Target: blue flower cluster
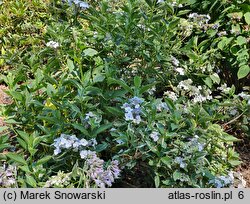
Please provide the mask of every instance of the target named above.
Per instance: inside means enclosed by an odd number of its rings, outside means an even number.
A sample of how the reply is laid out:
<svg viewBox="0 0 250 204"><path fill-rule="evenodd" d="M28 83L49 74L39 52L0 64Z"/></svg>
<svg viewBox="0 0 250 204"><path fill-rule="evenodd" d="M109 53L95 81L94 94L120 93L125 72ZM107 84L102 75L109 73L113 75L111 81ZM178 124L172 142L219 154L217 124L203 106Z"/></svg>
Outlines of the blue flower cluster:
<svg viewBox="0 0 250 204"><path fill-rule="evenodd" d="M125 111L125 120L128 121L132 121L134 123L138 124L142 121L141 118L140 114L142 113L141 106L141 104L145 101L141 98L137 97L132 97L134 98L129 99L129 103L122 104L124 105L122 107Z"/></svg>
<svg viewBox="0 0 250 204"><path fill-rule="evenodd" d="M97 153L92 151L86 150L84 150L80 152L81 158L85 159L87 163L88 167L88 173L91 179L92 180L93 180L98 187L105 188L106 186L111 187L114 180L118 178L120 174L121 171L118 166L119 164L117 160L111 161L111 163L105 170L104 165L104 160L100 159L96 154Z"/></svg>
<svg viewBox="0 0 250 204"><path fill-rule="evenodd" d="M73 2L74 4L79 6L81 9L85 9L89 8L89 4L86 2L80 1L82 0L63 0L63 2L66 2L67 1L70 6L71 6Z"/></svg>
<svg viewBox="0 0 250 204"><path fill-rule="evenodd" d="M118 166L119 165L118 161L114 160L115 161L111 161L111 163L106 169L104 168L105 164L104 160L100 159L97 155L95 151L87 150L86 151L86 147L93 147L98 144L97 143L95 139L91 139L88 141L84 139L78 139L75 135L71 135L61 134L60 138L55 139L53 144L52 145L57 149L53 150L55 155L61 153L62 149L71 149L75 151L80 151L80 157L85 160L88 166L88 168L87 172L91 179L95 182L98 187L102 187L111 186L115 179L119 177L121 171Z"/></svg>
<svg viewBox="0 0 250 204"><path fill-rule="evenodd" d="M54 154L57 155L60 153L61 153L62 149L72 149L75 151L77 151L85 147L91 146L95 146L97 143L95 139L92 139L88 141L85 139L78 139L75 135L71 135L61 134L61 135L59 138L55 139L53 144L51 144L55 147Z"/></svg>
<svg viewBox="0 0 250 204"><path fill-rule="evenodd" d="M176 163L180 165L180 168L184 168L188 165L187 164L182 157L176 157L174 161Z"/></svg>
<svg viewBox="0 0 250 204"><path fill-rule="evenodd" d="M228 175L230 176L220 176L213 179L209 181L209 184L215 184L213 185L217 188L222 188L228 186L228 185L232 185L234 180L232 176Z"/></svg>

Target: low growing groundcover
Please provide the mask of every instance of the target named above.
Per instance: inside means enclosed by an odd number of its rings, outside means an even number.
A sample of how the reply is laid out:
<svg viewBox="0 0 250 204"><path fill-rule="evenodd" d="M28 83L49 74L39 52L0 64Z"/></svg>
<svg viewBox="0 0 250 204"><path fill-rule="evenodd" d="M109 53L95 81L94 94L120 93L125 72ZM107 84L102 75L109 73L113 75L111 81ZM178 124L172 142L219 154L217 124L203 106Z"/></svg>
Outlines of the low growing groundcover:
<svg viewBox="0 0 250 204"><path fill-rule="evenodd" d="M0 145L0 187L67 188L143 187L152 188L206 188L249 187L250 121L250 71L249 62L250 6L248 0L201 1L197 0L93 0L86 1L73 0L1 0L0 5Z"/></svg>

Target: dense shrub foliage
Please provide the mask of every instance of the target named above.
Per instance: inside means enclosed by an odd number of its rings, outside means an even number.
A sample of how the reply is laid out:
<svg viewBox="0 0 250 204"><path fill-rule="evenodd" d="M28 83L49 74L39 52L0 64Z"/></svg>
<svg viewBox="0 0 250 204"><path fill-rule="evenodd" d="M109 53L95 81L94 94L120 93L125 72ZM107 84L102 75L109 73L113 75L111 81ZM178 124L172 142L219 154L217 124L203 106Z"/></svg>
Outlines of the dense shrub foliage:
<svg viewBox="0 0 250 204"><path fill-rule="evenodd" d="M238 187L243 185L241 176L233 170L240 164L239 157L233 148L241 138L250 136L249 43L250 7L246 0L230 1L170 0L86 1L69 0L61 1L34 0L34 1L13 0L0 2L1 82L8 86L8 94L12 99L12 104L3 106L1 112L5 119L6 127L1 127L0 148L0 158L2 165L0 169L0 186L5 187L112 187L124 187L128 184L138 187Z"/></svg>

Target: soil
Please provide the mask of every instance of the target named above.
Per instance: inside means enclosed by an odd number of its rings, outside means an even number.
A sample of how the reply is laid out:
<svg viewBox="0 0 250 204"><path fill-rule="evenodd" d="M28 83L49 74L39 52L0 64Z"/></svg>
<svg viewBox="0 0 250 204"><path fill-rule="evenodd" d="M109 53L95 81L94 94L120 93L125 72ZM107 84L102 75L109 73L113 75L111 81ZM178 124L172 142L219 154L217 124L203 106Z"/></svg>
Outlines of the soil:
<svg viewBox="0 0 250 204"><path fill-rule="evenodd" d="M245 179L247 183L246 186L248 188L250 188L250 138L247 138L246 135L243 139L242 137L242 141L236 145L236 150L240 155L240 156L242 163L238 168L237 170L242 173L243 178Z"/></svg>
<svg viewBox="0 0 250 204"><path fill-rule="evenodd" d="M241 138L241 142L239 142L236 146L236 151L239 153L242 163L238 168L237 170L242 173L243 177L246 181L247 183L246 187L249 188L250 188L250 138L248 138L245 136ZM3 85L0 85L0 105L7 105L12 103L12 102L11 98L4 92L7 90L7 87ZM131 186L130 182L125 185L125 184L122 185L129 187L137 187L142 185L136 184ZM0 116L0 127L5 125L3 117ZM133 178L134 175L130 176ZM129 174L128 177L130 177Z"/></svg>

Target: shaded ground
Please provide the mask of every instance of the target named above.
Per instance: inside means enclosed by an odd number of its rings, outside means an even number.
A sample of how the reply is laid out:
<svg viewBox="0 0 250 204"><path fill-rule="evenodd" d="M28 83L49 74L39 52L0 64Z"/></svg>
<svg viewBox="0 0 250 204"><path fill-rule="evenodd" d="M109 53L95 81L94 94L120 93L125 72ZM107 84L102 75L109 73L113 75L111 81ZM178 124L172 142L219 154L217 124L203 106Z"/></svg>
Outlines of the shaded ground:
<svg viewBox="0 0 250 204"><path fill-rule="evenodd" d="M246 187L249 188L250 188L250 139L245 137L243 137L241 142L237 144L236 149L236 150L240 155L241 161L242 159L242 164L238 168L239 172L241 172L243 176L247 183Z"/></svg>
<svg viewBox="0 0 250 204"><path fill-rule="evenodd" d="M240 155L240 157L243 163L239 166L237 170L242 173L243 176L247 183L247 185L246 187L250 188L250 138L243 137L241 142L236 145L236 150ZM135 168L134 173L133 173L130 175L128 175L128 178L133 178L135 174L136 175L143 175L141 182L138 178L137 180L141 183L135 183L130 181L128 182L124 182L122 185L125 187L134 187L147 186L142 182L145 182L145 177L147 177L146 171L141 172L140 168ZM3 91L7 90L7 87L3 85L0 85L0 105L5 104L5 105L8 104L12 103L10 97ZM4 121L0 114L0 127L4 125ZM129 184L132 183L134 184Z"/></svg>

